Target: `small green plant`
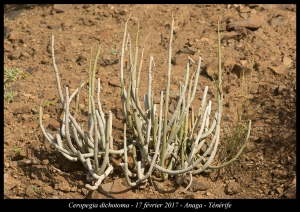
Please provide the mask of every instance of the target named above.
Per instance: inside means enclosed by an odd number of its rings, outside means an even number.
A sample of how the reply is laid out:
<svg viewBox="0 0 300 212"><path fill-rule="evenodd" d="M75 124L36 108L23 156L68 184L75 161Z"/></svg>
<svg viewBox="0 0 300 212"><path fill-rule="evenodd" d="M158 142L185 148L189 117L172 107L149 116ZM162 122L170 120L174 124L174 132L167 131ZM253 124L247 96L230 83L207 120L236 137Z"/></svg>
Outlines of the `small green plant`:
<svg viewBox="0 0 300 212"><path fill-rule="evenodd" d="M26 79L31 75L27 72L25 72L22 76L23 79Z"/></svg>
<svg viewBox="0 0 300 212"><path fill-rule="evenodd" d="M13 149L14 152L17 153L21 151L22 150L24 149L21 147L16 147L16 145Z"/></svg>
<svg viewBox="0 0 300 212"><path fill-rule="evenodd" d="M114 56L115 55L119 58L120 57L120 53L118 49L117 50L117 45L118 44L114 43L109 52L109 56L110 55Z"/></svg>
<svg viewBox="0 0 300 212"><path fill-rule="evenodd" d="M7 84L16 80L17 80L17 77L19 73L19 69L17 68L4 68L4 86L6 87Z"/></svg>
<svg viewBox="0 0 300 212"><path fill-rule="evenodd" d="M8 102L14 101L13 100L15 96L15 92L11 91L6 91L4 94L4 99Z"/></svg>
<svg viewBox="0 0 300 212"><path fill-rule="evenodd" d="M227 142L229 149L228 148L229 153L228 158L231 158L237 149L241 148L240 147L240 144L242 144L245 137L247 133L247 126L246 122L241 119L241 116L239 116L238 119L238 121L236 125L235 132L234 131L233 135L229 135L228 130L227 132L224 128L225 135L225 139ZM238 146L239 148L237 148Z"/></svg>
<svg viewBox="0 0 300 212"><path fill-rule="evenodd" d="M242 74L240 88L241 93L238 95L241 97L246 97L244 102L243 100L238 102L237 109L237 121L235 125L235 130L232 130L231 126L225 129L224 130L226 144L225 147L226 151L225 156L221 157L220 160L221 161L226 159L235 158L234 156L235 154L239 155L242 153L238 150L244 149L246 144L244 141L249 129L248 128L247 123L251 118L253 114L258 108L253 111L249 109L251 95L252 81L253 76L254 58L251 64L250 71L250 75L249 80L246 80L245 73L245 69L243 69Z"/></svg>
<svg viewBox="0 0 300 212"><path fill-rule="evenodd" d="M45 107L49 107L50 105L54 105L52 104L54 103L47 101L43 103L44 108Z"/></svg>
<svg viewBox="0 0 300 212"><path fill-rule="evenodd" d="M40 188L36 187L38 186L33 186L33 191L37 193L38 193Z"/></svg>

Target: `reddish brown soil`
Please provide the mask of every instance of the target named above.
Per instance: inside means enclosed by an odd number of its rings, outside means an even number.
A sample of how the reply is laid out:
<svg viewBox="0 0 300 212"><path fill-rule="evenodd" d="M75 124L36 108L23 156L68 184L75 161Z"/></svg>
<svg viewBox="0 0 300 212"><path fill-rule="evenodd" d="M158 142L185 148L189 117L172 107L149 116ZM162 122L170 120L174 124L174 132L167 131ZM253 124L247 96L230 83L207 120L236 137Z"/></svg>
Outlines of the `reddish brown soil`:
<svg viewBox="0 0 300 212"><path fill-rule="evenodd" d="M296 198L296 5L151 5L66 5L59 11L58 5L21 5L17 8L13 5L6 5L4 24L4 68L20 68L19 79L8 84L4 91L15 91L16 97L10 102L4 101L4 198L10 199L21 198L95 199L118 198L137 198L220 199L248 199L269 198L274 199ZM144 71L141 76L142 82L147 80L146 70L149 56L154 56L155 64L153 79L155 95L159 97L159 91L164 89L166 83L169 31L172 13L175 19L171 87L175 93L178 89L179 82L183 80L188 55L197 62L199 55L203 60L198 92L194 102L195 107L200 104L201 90L205 85L209 86L208 98L216 102L216 89L211 77L214 71L213 67L217 57L217 22L221 21L224 102L223 109L222 130L233 134L237 117L237 107L243 103L243 119L251 118L252 122L251 136L243 153L232 165L211 174L203 174L193 177L195 189L183 193L184 186L177 186L173 178L163 182L157 177L138 188L128 188L123 174L116 169L101 185L101 190L92 192L86 190L86 171L81 164L68 162L45 139L38 125L38 110L43 104L43 121L48 131L54 135L61 122L59 99L50 51L50 36L54 33L56 60L63 87L68 84L72 90L77 87L81 78L86 83L88 79L88 61L91 48L94 54L101 43L102 48L96 75L102 80L101 95L104 112L112 111L115 144L122 147L122 124L123 114L120 102L119 63L118 52L121 48L124 24L131 13L131 18L128 23L129 32L133 38L139 17L141 21L140 40L142 44L150 33L146 44L144 58ZM87 110L87 87L84 87L80 102L79 122L85 123ZM244 85L250 86L249 68L253 58L255 62L250 92L245 95L242 88L241 70L245 70L246 78ZM223 132L220 147L226 148L226 138ZM146 83L141 83L140 94L146 93ZM51 102L52 105L45 106L44 102Z"/></svg>

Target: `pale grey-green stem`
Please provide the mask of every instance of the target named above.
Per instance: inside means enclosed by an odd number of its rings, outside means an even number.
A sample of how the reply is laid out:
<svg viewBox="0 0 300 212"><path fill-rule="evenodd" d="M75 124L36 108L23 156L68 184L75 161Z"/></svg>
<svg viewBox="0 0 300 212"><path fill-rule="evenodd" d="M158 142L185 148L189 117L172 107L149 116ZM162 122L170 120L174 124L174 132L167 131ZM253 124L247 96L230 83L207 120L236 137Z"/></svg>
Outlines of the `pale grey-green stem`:
<svg viewBox="0 0 300 212"><path fill-rule="evenodd" d="M171 64L172 46L173 32L174 22L174 18L172 14L171 30L170 31L170 39L168 57L168 68L166 86L165 104L164 113L163 132L162 148L161 155L161 166L163 167L165 166L166 152L165 152L167 145L167 121L168 113L169 95L170 84L171 72ZM161 174L164 181L167 178L163 172Z"/></svg>

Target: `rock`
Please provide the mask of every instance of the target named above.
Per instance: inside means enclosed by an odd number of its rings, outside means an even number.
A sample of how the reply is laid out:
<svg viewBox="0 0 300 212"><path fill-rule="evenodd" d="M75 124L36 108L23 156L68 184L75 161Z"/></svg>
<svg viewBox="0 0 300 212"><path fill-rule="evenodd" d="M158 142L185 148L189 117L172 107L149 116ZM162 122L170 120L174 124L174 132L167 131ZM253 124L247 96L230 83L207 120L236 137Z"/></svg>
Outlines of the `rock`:
<svg viewBox="0 0 300 212"><path fill-rule="evenodd" d="M293 61L293 60L288 57L284 57L283 60L284 65L287 67L289 67Z"/></svg>
<svg viewBox="0 0 300 212"><path fill-rule="evenodd" d="M57 191L54 191L52 187L48 185L49 186L44 187L43 190L46 194L48 194L52 195Z"/></svg>
<svg viewBox="0 0 300 212"><path fill-rule="evenodd" d="M227 26L227 31L229 28L229 30L235 27L244 27L250 29L256 29L261 27L263 23L263 18L255 14L251 14L246 20L238 21L231 23L230 22Z"/></svg>
<svg viewBox="0 0 300 212"><path fill-rule="evenodd" d="M209 143L205 142L204 142L200 149L201 153L204 154L208 148L210 144L210 141ZM211 149L207 154L207 156L210 156L213 150L213 148L211 148Z"/></svg>
<svg viewBox="0 0 300 212"><path fill-rule="evenodd" d="M244 76L243 75L245 76L250 75L251 71L251 69L238 64L235 64L232 70L231 69L231 73L233 73L237 75L239 79L240 78Z"/></svg>
<svg viewBox="0 0 300 212"><path fill-rule="evenodd" d="M250 7L243 7L245 8L240 8L240 13L246 13L251 12L251 11Z"/></svg>
<svg viewBox="0 0 300 212"><path fill-rule="evenodd" d="M58 189L62 191L67 191L68 193L71 189L71 188L68 181L63 177L61 176L55 176L54 179L54 189L58 190Z"/></svg>
<svg viewBox="0 0 300 212"><path fill-rule="evenodd" d="M25 149L21 149L20 151L16 152L12 159L13 160L21 160L25 158L27 156L26 151Z"/></svg>
<svg viewBox="0 0 300 212"><path fill-rule="evenodd" d="M108 81L109 86L110 85L116 87L121 87L121 85L119 84L121 84L119 80L115 78L111 79Z"/></svg>
<svg viewBox="0 0 300 212"><path fill-rule="evenodd" d="M277 8L278 6L278 4L262 4L261 7L266 10L273 10Z"/></svg>
<svg viewBox="0 0 300 212"><path fill-rule="evenodd" d="M92 192L91 197L91 199L106 199L107 197L107 196L97 191L93 191L95 192Z"/></svg>
<svg viewBox="0 0 300 212"><path fill-rule="evenodd" d="M230 181L226 184L225 189L225 193L229 195L231 195L236 194L241 192L241 188L239 184L237 182L233 181Z"/></svg>
<svg viewBox="0 0 300 212"><path fill-rule="evenodd" d="M260 4L246 4L246 6L248 6L250 8L255 8L260 6Z"/></svg>
<svg viewBox="0 0 300 212"><path fill-rule="evenodd" d="M39 69L37 68L39 67L35 67L33 68L30 67L26 69L26 72L30 74L34 74L32 73L34 72Z"/></svg>
<svg viewBox="0 0 300 212"><path fill-rule="evenodd" d="M4 38L8 38L10 35L10 29L6 26L4 26Z"/></svg>
<svg viewBox="0 0 300 212"><path fill-rule="evenodd" d="M213 60L206 65L205 70L206 74L212 79L210 80L218 80L218 72L219 68L218 61L219 60L215 59ZM223 62L221 65L221 66L223 70L224 65Z"/></svg>
<svg viewBox="0 0 300 212"><path fill-rule="evenodd" d="M270 195L271 190L267 188L266 189L265 188L263 192L268 195L269 193Z"/></svg>
<svg viewBox="0 0 300 212"><path fill-rule="evenodd" d="M281 187L277 188L276 189L276 190L281 197L283 194L283 188L279 188Z"/></svg>
<svg viewBox="0 0 300 212"><path fill-rule="evenodd" d="M181 53L190 55L194 55L196 53L196 49L186 46L182 48L175 54L180 54Z"/></svg>
<svg viewBox="0 0 300 212"><path fill-rule="evenodd" d="M17 162L18 166L20 166L33 165L38 164L38 163L37 159L33 158L28 158L30 159L24 159Z"/></svg>
<svg viewBox="0 0 300 212"><path fill-rule="evenodd" d="M212 196L212 194L211 193L207 191L206 193L205 191L205 195L208 196Z"/></svg>
<svg viewBox="0 0 300 212"><path fill-rule="evenodd" d="M296 188L290 188L284 192L284 196L285 196L289 199L296 199Z"/></svg>
<svg viewBox="0 0 300 212"><path fill-rule="evenodd" d="M18 166L17 161L12 161L9 163L10 167L17 167Z"/></svg>
<svg viewBox="0 0 300 212"><path fill-rule="evenodd" d="M9 38L7 38L11 41L14 41L18 39L18 33L15 31L11 31L9 34Z"/></svg>
<svg viewBox="0 0 300 212"><path fill-rule="evenodd" d="M251 84L250 93L253 94L257 94L258 93L258 89L259 85L255 83L253 83Z"/></svg>
<svg viewBox="0 0 300 212"><path fill-rule="evenodd" d="M283 90L287 89L288 88L284 85L278 85L278 87L274 90L274 94L277 95L282 95L283 94Z"/></svg>
<svg viewBox="0 0 300 212"><path fill-rule="evenodd" d="M22 114L21 117L22 121L23 119L25 123L26 121L31 119L32 117L32 115L30 114ZM24 127L24 126L23 125L23 127Z"/></svg>
<svg viewBox="0 0 300 212"><path fill-rule="evenodd" d="M4 162L4 166L5 168L9 168L10 166L9 162Z"/></svg>
<svg viewBox="0 0 300 212"><path fill-rule="evenodd" d="M206 197L204 195L200 194L196 194L195 197L195 199L205 199Z"/></svg>
<svg viewBox="0 0 300 212"><path fill-rule="evenodd" d="M69 6L65 4L54 4L53 6L53 10L57 12L58 13L67 12L65 11L69 10Z"/></svg>
<svg viewBox="0 0 300 212"><path fill-rule="evenodd" d="M102 85L106 85L110 83L109 82L106 76L100 76L102 77L98 77L100 78L100 82Z"/></svg>
<svg viewBox="0 0 300 212"><path fill-rule="evenodd" d="M69 82L72 86L73 87L78 88L80 84L81 79L79 77L73 76L75 77L71 77L69 80ZM96 85L96 82L95 83Z"/></svg>
<svg viewBox="0 0 300 212"><path fill-rule="evenodd" d="M108 85L108 79L107 81L108 77L108 72L104 70L101 70L101 69L97 71L96 74L96 79L98 80L99 77L101 82L102 83L107 83Z"/></svg>
<svg viewBox="0 0 300 212"><path fill-rule="evenodd" d="M240 34L234 31L230 31L232 32L226 32L222 33L221 43L222 41L222 43L226 43L227 41L231 39L235 39L235 41Z"/></svg>
<svg viewBox="0 0 300 212"><path fill-rule="evenodd" d="M19 59L21 54L19 50L15 50L7 57L12 60L16 60Z"/></svg>
<svg viewBox="0 0 300 212"><path fill-rule="evenodd" d="M246 37L248 33L247 32L246 28L240 26L236 26L235 28L234 26L234 31L239 34L238 39L240 39Z"/></svg>
<svg viewBox="0 0 300 212"><path fill-rule="evenodd" d="M121 15L127 15L129 12L126 8L124 9L120 9L122 10L118 13Z"/></svg>
<svg viewBox="0 0 300 212"><path fill-rule="evenodd" d="M22 56L26 58L30 58L31 56L28 52L22 51L21 53L21 57Z"/></svg>
<svg viewBox="0 0 300 212"><path fill-rule="evenodd" d="M76 185L72 187L71 186L71 191L74 192L78 191L77 190L77 186Z"/></svg>
<svg viewBox="0 0 300 212"><path fill-rule="evenodd" d="M173 102L169 105L169 109L168 107L170 113L172 113L173 114L175 110L175 103Z"/></svg>
<svg viewBox="0 0 300 212"><path fill-rule="evenodd" d="M267 67L273 71L273 73L274 73L278 75L284 75L286 73L286 69L285 65L282 65L278 66L275 67L273 66L269 66Z"/></svg>
<svg viewBox="0 0 300 212"><path fill-rule="evenodd" d="M44 159L43 161L42 159L42 164L45 165L49 164L49 160L48 159Z"/></svg>
<svg viewBox="0 0 300 212"><path fill-rule="evenodd" d="M83 195L86 196L88 195L89 191L88 189L84 188L81 189Z"/></svg>
<svg viewBox="0 0 300 212"><path fill-rule="evenodd" d="M17 109L14 111L14 115L28 113L32 112L31 111L31 109L29 105L26 105L22 106L23 107Z"/></svg>
<svg viewBox="0 0 300 212"><path fill-rule="evenodd" d="M112 157L109 157L110 160L113 166L113 167L117 167L115 168L120 171L122 174L123 172L123 170L121 166L120 165L120 164L122 161L121 157L119 160L118 158L118 160L111 156Z"/></svg>
<svg viewBox="0 0 300 212"><path fill-rule="evenodd" d="M296 185L296 178L295 176L291 184L291 187L295 187Z"/></svg>
<svg viewBox="0 0 300 212"><path fill-rule="evenodd" d="M44 51L44 47L39 44L33 44L31 47L36 55L37 55ZM56 64L58 64L58 61L56 61ZM33 41L36 42L38 41ZM32 40L31 42L33 42Z"/></svg>
<svg viewBox="0 0 300 212"><path fill-rule="evenodd" d="M6 16L9 20L15 19L23 10L24 9L19 9L21 10L13 10L7 13Z"/></svg>
<svg viewBox="0 0 300 212"><path fill-rule="evenodd" d="M234 26L233 29L235 31L226 32L222 33L221 41L222 43L226 43L227 41L231 39L238 40L239 40L247 36L247 30L245 28L238 25L239 26Z"/></svg>
<svg viewBox="0 0 300 212"><path fill-rule="evenodd" d="M176 88L173 84L172 86L171 84L169 94L169 98L174 100L177 101L179 96L179 90L177 89Z"/></svg>
<svg viewBox="0 0 300 212"><path fill-rule="evenodd" d="M282 16L278 16L280 17L273 18L267 22L273 27L275 27L279 25L283 22L284 18Z"/></svg>
<svg viewBox="0 0 300 212"><path fill-rule="evenodd" d="M174 57L171 58L171 63L172 65L176 65L177 59L179 56L179 54L175 54Z"/></svg>
<svg viewBox="0 0 300 212"><path fill-rule="evenodd" d="M44 126L45 128L49 128L50 130L55 131L59 128L60 128L60 124L56 119L50 118L46 120L45 119Z"/></svg>
<svg viewBox="0 0 300 212"><path fill-rule="evenodd" d="M4 46L4 52L5 52L9 53L13 51L13 47L8 44L5 43ZM9 41L9 43L10 43L10 42Z"/></svg>
<svg viewBox="0 0 300 212"><path fill-rule="evenodd" d="M127 183L126 182L122 182L122 180L121 178L117 178L114 182L111 182L100 185L102 190L106 193L118 199L136 199L137 197L136 193L134 193L131 189L127 187Z"/></svg>
<svg viewBox="0 0 300 212"><path fill-rule="evenodd" d="M191 186L189 187L189 191L194 192L200 191L204 191L210 188L206 185L200 182L193 180ZM184 188L185 187L189 184L189 181L188 183L186 179L183 184Z"/></svg>
<svg viewBox="0 0 300 212"><path fill-rule="evenodd" d="M26 188L25 193L27 197L35 197L36 194L34 190L36 188L32 185L28 185Z"/></svg>
<svg viewBox="0 0 300 212"><path fill-rule="evenodd" d="M79 64L77 65L86 65L88 60L86 55L82 54L80 55L79 55L77 59L76 58L76 62Z"/></svg>
<svg viewBox="0 0 300 212"><path fill-rule="evenodd" d="M278 4L278 9L285 10L295 11L295 7L296 9L295 4Z"/></svg>
<svg viewBox="0 0 300 212"><path fill-rule="evenodd" d="M50 115L48 114L43 114L42 117L43 120L49 119L50 117Z"/></svg>
<svg viewBox="0 0 300 212"><path fill-rule="evenodd" d="M16 185L17 186L21 185L21 182L18 180L14 178L10 175L8 174L4 174L4 188L6 191L9 190L13 189Z"/></svg>
<svg viewBox="0 0 300 212"><path fill-rule="evenodd" d="M32 179L31 184L36 185L40 187L43 187L44 185L44 183L42 181L38 180L33 180Z"/></svg>

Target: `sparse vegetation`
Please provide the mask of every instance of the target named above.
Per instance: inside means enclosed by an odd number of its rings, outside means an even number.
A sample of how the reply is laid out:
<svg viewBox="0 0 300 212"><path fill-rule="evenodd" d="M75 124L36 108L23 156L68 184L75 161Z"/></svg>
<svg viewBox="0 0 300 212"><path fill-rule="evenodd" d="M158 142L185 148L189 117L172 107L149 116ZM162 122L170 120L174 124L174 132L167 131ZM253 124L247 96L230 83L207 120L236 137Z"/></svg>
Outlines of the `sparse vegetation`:
<svg viewBox="0 0 300 212"><path fill-rule="evenodd" d="M17 68L4 68L4 87L5 87L10 83L16 80L17 80L18 75L19 73L19 69Z"/></svg>
<svg viewBox="0 0 300 212"><path fill-rule="evenodd" d="M30 75L29 73L25 72L22 76L23 79L27 79Z"/></svg>
<svg viewBox="0 0 300 212"><path fill-rule="evenodd" d="M242 72L241 81L239 91L241 91L238 98L244 98L238 103L236 111L237 120L234 127L231 125L223 128L224 130L224 140L226 141L223 145L220 151L219 163L222 163L222 161L227 160L237 159L236 156L240 156L240 150L245 148L247 142L245 142L248 134L249 128L247 124L251 118L255 110L252 110L248 107L251 103L251 92L254 61L252 59L249 76L248 80L245 76L245 70L243 67ZM234 167L234 163L230 165Z"/></svg>
<svg viewBox="0 0 300 212"><path fill-rule="evenodd" d="M109 55L116 56L119 58L120 58L120 53L118 49L117 50L117 45L118 44L114 43L109 52Z"/></svg>
<svg viewBox="0 0 300 212"><path fill-rule="evenodd" d="M8 102L12 102L16 94L14 93L16 92L10 91L5 91L4 95L4 99Z"/></svg>
<svg viewBox="0 0 300 212"><path fill-rule="evenodd" d="M36 194L37 193L40 191L40 188L36 186L33 186L33 190Z"/></svg>
<svg viewBox="0 0 300 212"><path fill-rule="evenodd" d="M45 101L43 104L43 107L48 107L52 105L53 105L53 103L49 101Z"/></svg>
<svg viewBox="0 0 300 212"><path fill-rule="evenodd" d="M14 153L17 153L24 149L25 148L19 147L14 147L13 149Z"/></svg>

